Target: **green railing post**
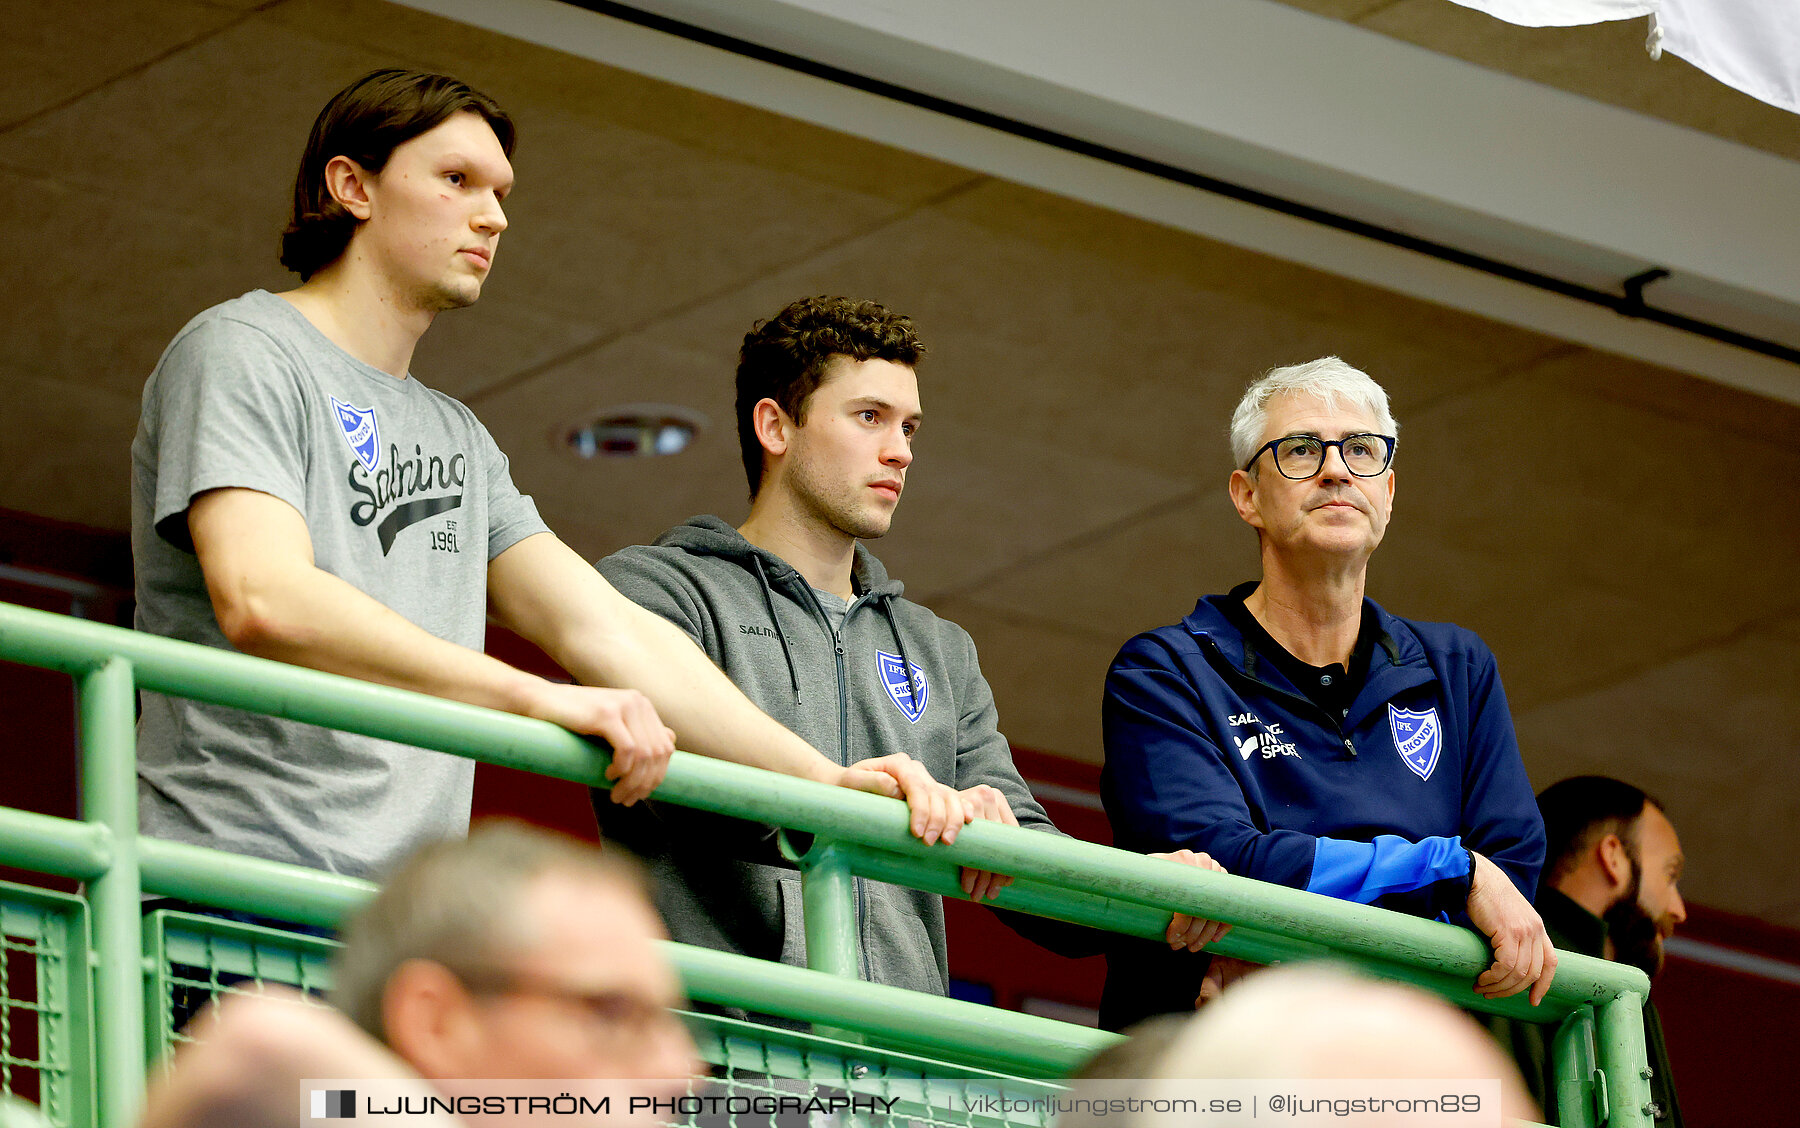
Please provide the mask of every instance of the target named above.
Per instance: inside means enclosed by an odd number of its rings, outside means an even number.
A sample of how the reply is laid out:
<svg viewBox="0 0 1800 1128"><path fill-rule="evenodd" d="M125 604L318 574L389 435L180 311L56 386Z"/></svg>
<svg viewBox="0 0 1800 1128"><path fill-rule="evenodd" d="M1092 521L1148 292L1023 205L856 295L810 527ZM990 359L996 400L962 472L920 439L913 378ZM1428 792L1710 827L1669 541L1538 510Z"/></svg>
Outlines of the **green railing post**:
<svg viewBox="0 0 1800 1128"><path fill-rule="evenodd" d="M1598 1106L1595 1077L1596 1062L1594 1013L1592 1006L1582 1006L1571 1013L1554 1033L1549 1047L1554 1068L1556 1121L1560 1128L1597 1128L1606 1111Z"/></svg>
<svg viewBox="0 0 1800 1128"><path fill-rule="evenodd" d="M849 849L835 843L817 843L800 859L806 942L807 966L811 969L857 979L860 974L860 948L857 928L854 879Z"/></svg>
<svg viewBox="0 0 1800 1128"><path fill-rule="evenodd" d="M1653 1123L1643 1019L1643 998L1633 993L1625 992L1598 1007L1598 1057L1606 1082L1608 1113L1606 1121L1608 1128L1650 1128Z"/></svg>
<svg viewBox="0 0 1800 1128"><path fill-rule="evenodd" d="M80 735L83 751L81 790L83 820L106 826L111 834L111 866L87 885L94 923L97 1102L101 1128L121 1128L134 1122L142 1096L146 1058L143 1015L140 880L137 858L137 808L135 757L135 689L131 663L115 656L79 677Z"/></svg>

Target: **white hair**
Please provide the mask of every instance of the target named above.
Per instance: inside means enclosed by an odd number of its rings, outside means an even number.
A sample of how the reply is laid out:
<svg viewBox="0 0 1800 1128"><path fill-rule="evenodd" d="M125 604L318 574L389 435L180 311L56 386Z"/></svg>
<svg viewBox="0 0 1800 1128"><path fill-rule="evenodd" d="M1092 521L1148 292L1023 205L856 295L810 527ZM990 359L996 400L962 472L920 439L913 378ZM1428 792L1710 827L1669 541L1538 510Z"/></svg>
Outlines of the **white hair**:
<svg viewBox="0 0 1800 1128"><path fill-rule="evenodd" d="M1228 429L1234 467L1243 468L1257 454L1267 422L1267 405L1275 396L1285 394L1311 395L1320 399L1328 410L1337 410L1345 401L1374 415L1377 433L1397 437L1398 423L1393 419L1385 390L1367 374L1333 355L1302 364L1273 368L1249 385L1235 409Z"/></svg>
<svg viewBox="0 0 1800 1128"><path fill-rule="evenodd" d="M1503 1118L1536 1120L1540 1115L1509 1056L1486 1030L1449 1003L1418 988L1373 980L1337 964L1310 962L1258 970L1228 988L1173 1030L1152 1029L1150 1045L1108 1051L1142 1074L1129 1080L1108 1080L1099 1072L1087 1072L1071 1089L1069 1111L1058 1117L1054 1128L1161 1128L1168 1120L1150 1115L1149 1102L1191 1098L1206 1087L1192 1084L1195 1080L1432 1079L1498 1079ZM1143 1113L1094 1114L1104 1100L1118 1097L1141 1098ZM1395 1120L1370 1118L1358 1123L1390 1125Z"/></svg>

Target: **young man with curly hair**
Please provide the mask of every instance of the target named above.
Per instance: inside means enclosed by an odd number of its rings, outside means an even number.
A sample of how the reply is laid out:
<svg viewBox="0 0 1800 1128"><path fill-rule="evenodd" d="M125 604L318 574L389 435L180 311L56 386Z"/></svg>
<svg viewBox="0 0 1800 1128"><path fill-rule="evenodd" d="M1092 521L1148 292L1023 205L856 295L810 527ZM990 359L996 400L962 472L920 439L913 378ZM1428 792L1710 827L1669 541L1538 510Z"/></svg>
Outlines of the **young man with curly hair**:
<svg viewBox="0 0 1800 1128"><path fill-rule="evenodd" d="M886 535L906 484L923 415L915 369L924 351L911 320L873 302L819 296L794 302L744 337L737 374L736 415L752 507L738 528L714 516L697 517L667 532L652 546L627 548L598 565L620 592L672 622L697 643L761 708L842 764L864 757L902 755L917 759L950 791L950 826L970 816L1055 833L1050 820L1017 773L970 635L911 599L862 542ZM596 803L606 836L631 847L653 865L657 902L676 940L797 964L807 962L798 872L781 862L771 828L653 804L628 811ZM943 904L937 895L857 878L855 899L862 979L937 993L948 989ZM1008 918L1029 935L1072 955L1096 942L1052 925ZM1169 942L1198 946L1217 934L1217 926L1182 916L1171 921ZM961 889L975 900L991 899L1011 878L965 869Z"/></svg>

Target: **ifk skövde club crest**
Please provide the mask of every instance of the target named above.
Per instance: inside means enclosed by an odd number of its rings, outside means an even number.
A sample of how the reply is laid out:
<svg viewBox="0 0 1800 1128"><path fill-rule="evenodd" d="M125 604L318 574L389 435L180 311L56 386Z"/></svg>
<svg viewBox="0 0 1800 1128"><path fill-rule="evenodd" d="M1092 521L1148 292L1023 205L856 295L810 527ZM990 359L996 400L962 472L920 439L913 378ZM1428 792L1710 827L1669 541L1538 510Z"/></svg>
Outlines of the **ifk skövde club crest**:
<svg viewBox="0 0 1800 1128"><path fill-rule="evenodd" d="M378 468L380 457L380 447L378 425L373 409L359 409L332 396L330 400L335 417L351 450L371 474Z"/></svg>
<svg viewBox="0 0 1800 1128"><path fill-rule="evenodd" d="M910 664L913 676L912 684L909 688L905 664L899 656L877 650L876 654L880 676L892 700L909 721L915 723L920 719L928 704L929 688L924 672L917 664Z"/></svg>
<svg viewBox="0 0 1800 1128"><path fill-rule="evenodd" d="M1439 760L1441 749L1441 721L1435 708L1422 712L1399 709L1391 704L1387 707L1390 728L1398 752L1408 768L1424 780L1428 780Z"/></svg>

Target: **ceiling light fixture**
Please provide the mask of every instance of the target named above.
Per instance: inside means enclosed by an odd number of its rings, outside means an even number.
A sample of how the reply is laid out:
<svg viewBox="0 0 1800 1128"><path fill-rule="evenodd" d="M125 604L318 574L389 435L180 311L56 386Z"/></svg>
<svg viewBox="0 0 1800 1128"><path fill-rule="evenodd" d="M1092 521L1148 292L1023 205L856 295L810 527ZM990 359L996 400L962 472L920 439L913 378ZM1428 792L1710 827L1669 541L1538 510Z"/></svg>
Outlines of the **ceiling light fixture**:
<svg viewBox="0 0 1800 1128"><path fill-rule="evenodd" d="M561 441L580 458L611 457L647 457L676 454L686 449L708 423L704 416L690 409L668 404L630 404L607 410L588 421L566 428L561 434Z"/></svg>

